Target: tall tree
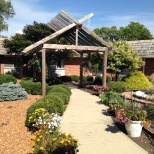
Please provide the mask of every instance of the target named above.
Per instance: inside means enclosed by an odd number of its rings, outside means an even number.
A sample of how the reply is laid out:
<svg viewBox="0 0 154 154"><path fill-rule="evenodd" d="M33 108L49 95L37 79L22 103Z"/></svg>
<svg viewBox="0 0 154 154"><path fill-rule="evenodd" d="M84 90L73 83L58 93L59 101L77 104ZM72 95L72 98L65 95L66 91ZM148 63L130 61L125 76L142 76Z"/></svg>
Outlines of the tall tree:
<svg viewBox="0 0 154 154"><path fill-rule="evenodd" d="M138 56L137 52L134 51L130 44L129 44L125 41L115 41L112 43L113 47L117 49L117 52L110 52L108 56L108 70L112 71L116 76L116 80L118 76L121 71L125 68L129 69L130 71L134 71L141 67L142 65L143 67L144 62L143 62L141 57Z"/></svg>
<svg viewBox="0 0 154 154"><path fill-rule="evenodd" d="M136 40L146 40L153 39L153 37L150 31L143 25L138 22L130 22L130 24L129 24L125 27L120 27L118 30L116 26L115 26L108 28L110 27L106 27L98 28L94 29L94 32L105 40L108 41L112 41L110 42L121 40L126 40L128 41L133 40L131 41Z"/></svg>
<svg viewBox="0 0 154 154"><path fill-rule="evenodd" d="M139 40L146 40L153 39L153 37L150 31L143 25L138 22L130 22L130 24L129 24L125 27L121 27L120 30L119 30L122 36L122 38L128 41Z"/></svg>
<svg viewBox="0 0 154 154"><path fill-rule="evenodd" d="M12 4L10 0L0 0L0 32L3 31L7 30L8 29L8 25L5 20L6 20L14 16L15 14Z"/></svg>

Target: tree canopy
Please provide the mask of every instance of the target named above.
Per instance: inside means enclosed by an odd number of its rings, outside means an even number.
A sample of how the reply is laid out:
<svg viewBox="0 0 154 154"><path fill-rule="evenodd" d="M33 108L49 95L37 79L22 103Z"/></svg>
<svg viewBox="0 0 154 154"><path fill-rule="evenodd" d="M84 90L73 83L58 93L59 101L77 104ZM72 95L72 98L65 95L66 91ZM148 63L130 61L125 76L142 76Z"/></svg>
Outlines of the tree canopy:
<svg viewBox="0 0 154 154"><path fill-rule="evenodd" d="M8 1L4 0L0 0L0 32L8 29L8 25L5 20L6 20L14 16L15 14L13 7L10 0Z"/></svg>
<svg viewBox="0 0 154 154"><path fill-rule="evenodd" d="M110 27L112 28L107 27L103 27L94 29L94 32L105 40L108 41L112 41L110 42L121 40L133 41L134 40L146 40L153 39L153 37L150 31L143 25L138 22L131 22L125 27L120 27L119 30L116 26Z"/></svg>

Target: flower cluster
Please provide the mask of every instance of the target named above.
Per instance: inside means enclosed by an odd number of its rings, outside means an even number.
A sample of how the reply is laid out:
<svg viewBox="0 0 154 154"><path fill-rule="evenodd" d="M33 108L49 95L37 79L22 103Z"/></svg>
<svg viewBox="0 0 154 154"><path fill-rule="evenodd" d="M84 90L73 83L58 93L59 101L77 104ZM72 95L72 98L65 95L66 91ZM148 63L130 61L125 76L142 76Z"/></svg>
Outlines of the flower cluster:
<svg viewBox="0 0 154 154"><path fill-rule="evenodd" d="M99 91L99 90L101 87L102 86L94 85L93 88L94 91Z"/></svg>
<svg viewBox="0 0 154 154"><path fill-rule="evenodd" d="M28 121L32 124L33 127L37 127L39 130L39 128L43 129L46 128L50 129L50 131L54 130L60 126L62 118L56 113L49 114L44 108L38 108L40 109L36 109L34 113L32 113L32 116L31 114Z"/></svg>
<svg viewBox="0 0 154 154"><path fill-rule="evenodd" d="M111 89L107 86L103 86L103 87L98 85L94 85L93 88L94 91L100 91L105 92L110 90Z"/></svg>
<svg viewBox="0 0 154 154"><path fill-rule="evenodd" d="M103 86L102 91L105 92L110 90L111 89L107 86Z"/></svg>
<svg viewBox="0 0 154 154"><path fill-rule="evenodd" d="M139 109L134 109L130 110L129 108L129 110L126 108L121 109L116 115L116 118L118 122L122 123L129 122L138 121L142 121L143 124L147 124L147 119L146 121L147 113L145 110Z"/></svg>
<svg viewBox="0 0 154 154"><path fill-rule="evenodd" d="M67 135L65 133L61 133L57 131L55 131L52 133L51 133L48 131L44 130L40 130L34 133L35 136L32 136L31 139L32 151L36 153L42 153L40 152L47 154L47 153L58 154L66 153L70 154L74 154L79 151L76 149L78 146L78 140L74 138L71 134Z"/></svg>

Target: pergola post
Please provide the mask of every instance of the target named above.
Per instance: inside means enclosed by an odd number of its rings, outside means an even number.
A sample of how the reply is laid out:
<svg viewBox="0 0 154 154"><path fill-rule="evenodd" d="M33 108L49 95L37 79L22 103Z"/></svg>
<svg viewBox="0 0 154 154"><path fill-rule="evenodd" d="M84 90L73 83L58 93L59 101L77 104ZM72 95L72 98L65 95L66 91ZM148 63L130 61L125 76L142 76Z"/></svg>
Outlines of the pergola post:
<svg viewBox="0 0 154 154"><path fill-rule="evenodd" d="M103 66L102 79L102 85L105 86L106 86L106 78L107 72L106 74L107 66L107 60L108 52L109 51L105 50L103 56Z"/></svg>
<svg viewBox="0 0 154 154"><path fill-rule="evenodd" d="M45 96L46 94L46 50L44 49L42 49L42 96Z"/></svg>
<svg viewBox="0 0 154 154"><path fill-rule="evenodd" d="M83 53L80 53L81 62L80 63L80 87L82 87L83 83L83 65L82 67L83 59Z"/></svg>

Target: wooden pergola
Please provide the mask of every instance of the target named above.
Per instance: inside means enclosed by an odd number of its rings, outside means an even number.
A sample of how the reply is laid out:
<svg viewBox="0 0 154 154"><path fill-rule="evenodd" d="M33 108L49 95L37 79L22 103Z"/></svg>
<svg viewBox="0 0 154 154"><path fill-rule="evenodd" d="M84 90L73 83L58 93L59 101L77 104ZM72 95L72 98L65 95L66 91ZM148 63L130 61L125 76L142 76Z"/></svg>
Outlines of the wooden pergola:
<svg viewBox="0 0 154 154"><path fill-rule="evenodd" d="M106 84L106 76L107 56L109 51L113 50L113 49L109 44L99 37L85 26L81 24L88 19L94 15L92 13L86 16L79 20L77 20L65 11L63 9L60 13L47 24L51 29L55 31L54 33L35 43L29 46L21 52L26 53L31 50L41 47L42 57L42 95L45 96L46 92L46 80L45 75L46 65L46 52L74 52L80 54L81 59L81 63L82 63L83 57L83 53L91 53L98 52L102 54L103 54L103 60L102 81L102 85L105 86ZM56 37L61 36L67 39L72 45L51 44L44 44L48 41ZM82 85L83 77L83 69L81 65L80 67L80 85Z"/></svg>

